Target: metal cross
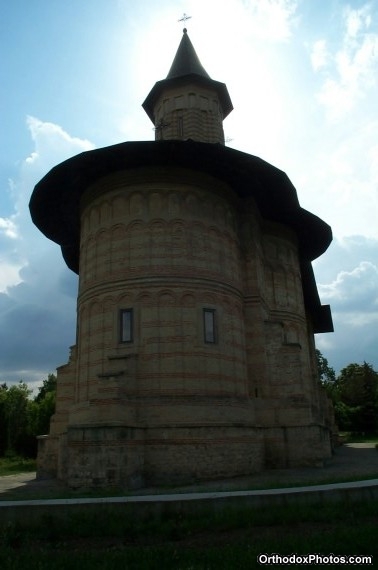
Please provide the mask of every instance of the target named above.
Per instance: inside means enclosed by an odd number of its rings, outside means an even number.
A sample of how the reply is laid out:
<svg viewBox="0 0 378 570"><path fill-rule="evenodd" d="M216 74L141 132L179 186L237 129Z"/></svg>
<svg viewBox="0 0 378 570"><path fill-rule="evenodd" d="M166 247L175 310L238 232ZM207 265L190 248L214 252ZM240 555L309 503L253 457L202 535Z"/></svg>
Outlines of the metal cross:
<svg viewBox="0 0 378 570"><path fill-rule="evenodd" d="M163 129L169 126L171 124L163 122L163 119L161 119L159 123L154 127L155 132L159 132L160 134L160 138L163 139Z"/></svg>
<svg viewBox="0 0 378 570"><path fill-rule="evenodd" d="M164 123L163 119L161 119L159 123L158 123L154 129L155 130L160 130L169 126L169 123Z"/></svg>
<svg viewBox="0 0 378 570"><path fill-rule="evenodd" d="M192 16L189 16L185 13L184 13L182 18L179 19L178 22L182 22L186 23L187 20L192 18L190 17Z"/></svg>

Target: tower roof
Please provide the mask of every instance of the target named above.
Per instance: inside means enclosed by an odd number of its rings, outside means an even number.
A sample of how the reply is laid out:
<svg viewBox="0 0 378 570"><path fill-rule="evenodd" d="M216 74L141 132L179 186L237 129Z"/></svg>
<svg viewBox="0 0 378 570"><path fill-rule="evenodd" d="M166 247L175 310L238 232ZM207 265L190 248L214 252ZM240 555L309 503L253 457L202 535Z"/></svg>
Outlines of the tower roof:
<svg viewBox="0 0 378 570"><path fill-rule="evenodd" d="M145 100L142 105L150 119L154 124L154 110L157 100L164 90L171 88L193 81L201 85L214 90L217 93L222 111L223 119L234 109L225 83L212 80L202 65L188 36L186 28L184 28L183 35L174 59L166 79L157 82L152 89Z"/></svg>
<svg viewBox="0 0 378 570"><path fill-rule="evenodd" d="M187 75L194 74L202 76L210 80L210 77L202 65L196 53L192 43L187 33L187 29L184 27L183 35L173 62L166 79L170 79Z"/></svg>

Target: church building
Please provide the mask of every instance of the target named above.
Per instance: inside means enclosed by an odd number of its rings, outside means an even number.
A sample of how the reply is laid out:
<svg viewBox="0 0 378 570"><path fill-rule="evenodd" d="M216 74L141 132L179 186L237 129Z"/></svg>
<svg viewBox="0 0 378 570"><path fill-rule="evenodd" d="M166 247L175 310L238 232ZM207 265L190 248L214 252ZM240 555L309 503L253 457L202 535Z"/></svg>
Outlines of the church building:
<svg viewBox="0 0 378 570"><path fill-rule="evenodd" d="M58 368L56 409L48 435L39 436L38 477L56 477L72 487L114 486L133 489L149 485L189 483L202 480L243 476L267 469L319 465L331 455L332 411L317 375L314 334L333 331L330 307L321 305L311 262L326 251L333 237L329 225L300 206L296 190L284 172L256 157L225 146L223 121L233 108L226 85L210 78L200 62L185 28L168 76L155 84L142 105L154 126L156 141L128 142L79 154L53 168L35 187L30 202L31 219L47 237L60 245L67 267L79 275L76 343L71 349L68 363Z"/></svg>

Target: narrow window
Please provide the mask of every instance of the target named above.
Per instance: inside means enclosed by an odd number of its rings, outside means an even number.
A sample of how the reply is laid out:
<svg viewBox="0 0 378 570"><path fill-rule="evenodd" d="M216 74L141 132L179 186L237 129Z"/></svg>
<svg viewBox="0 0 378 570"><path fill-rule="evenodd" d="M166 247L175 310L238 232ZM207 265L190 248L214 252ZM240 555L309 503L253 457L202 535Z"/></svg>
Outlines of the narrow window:
<svg viewBox="0 0 378 570"><path fill-rule="evenodd" d="M204 331L204 339L205 343L216 343L216 332L215 313L215 309L203 309Z"/></svg>
<svg viewBox="0 0 378 570"><path fill-rule="evenodd" d="M133 342L133 309L122 309L120 312L120 342L126 342L130 343Z"/></svg>
<svg viewBox="0 0 378 570"><path fill-rule="evenodd" d="M183 117L181 116L179 117L178 118L178 135L179 137L183 137Z"/></svg>

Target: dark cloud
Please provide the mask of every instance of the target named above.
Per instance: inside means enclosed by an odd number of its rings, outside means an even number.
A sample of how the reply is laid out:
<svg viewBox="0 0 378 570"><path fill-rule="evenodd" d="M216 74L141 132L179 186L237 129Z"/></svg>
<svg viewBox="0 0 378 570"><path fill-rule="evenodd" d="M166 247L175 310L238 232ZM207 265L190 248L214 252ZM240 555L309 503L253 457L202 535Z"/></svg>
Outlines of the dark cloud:
<svg viewBox="0 0 378 570"><path fill-rule="evenodd" d="M14 212L10 218L0 218L0 381L17 381L21 379L33 385L44 378L58 366L67 362L69 354L69 346L75 343L76 318L77 277L66 266L62 258L60 247L44 237L32 223L28 207L30 196L34 186L48 170L66 158L93 147L92 143L69 136L61 127L29 117L27 122L35 150L20 165L17 181L11 181Z"/></svg>
<svg viewBox="0 0 378 570"><path fill-rule="evenodd" d="M57 366L65 363L68 359L68 347L75 343L76 298L77 280L66 267L59 267L60 263L56 262L50 265L48 271L45 265L42 270L34 272L30 266L27 273L33 277L30 281L26 280L19 284L10 288L7 293L0 294L0 344L1 348L0 361L1 381L14 381L22 378L26 382L38 379L42 380L48 372L53 372Z"/></svg>
<svg viewBox="0 0 378 570"><path fill-rule="evenodd" d="M378 240L356 236L352 236L340 241L335 241L328 251L314 264L320 296L323 303L331 305L333 317L335 332L327 335L317 335L316 341L319 348L337 371L353 362L361 363L365 361L371 364L378 370Z"/></svg>
<svg viewBox="0 0 378 570"><path fill-rule="evenodd" d="M0 381L17 381L21 379L27 382L41 381L50 372L54 372L56 367L67 362L69 353L69 346L75 343L76 320L77 276L67 268L62 258L60 247L47 239L33 227L29 216L19 216L19 237L12 240L18 258L23 260L23 265L19 271L19 283L8 287L4 292L0 293ZM9 241L5 241L5 247L3 257L9 261L10 256Z"/></svg>

